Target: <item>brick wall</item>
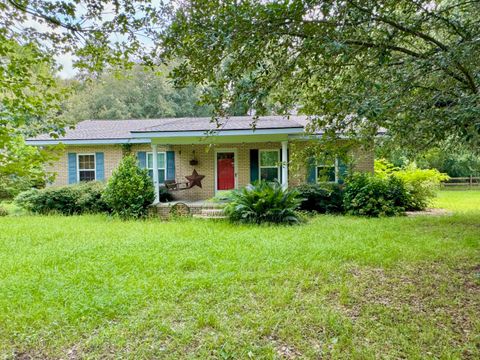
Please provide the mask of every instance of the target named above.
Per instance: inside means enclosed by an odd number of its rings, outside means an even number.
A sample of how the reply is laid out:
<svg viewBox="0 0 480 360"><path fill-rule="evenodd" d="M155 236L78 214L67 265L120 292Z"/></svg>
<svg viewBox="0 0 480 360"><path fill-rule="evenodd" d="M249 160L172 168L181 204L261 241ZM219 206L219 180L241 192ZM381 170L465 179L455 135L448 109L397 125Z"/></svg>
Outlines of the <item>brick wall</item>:
<svg viewBox="0 0 480 360"><path fill-rule="evenodd" d="M179 200L203 200L215 196L215 152L221 150L236 150L237 180L238 187L246 186L250 181L250 149L281 149L281 142L268 142L266 143L245 143L214 145L174 145L167 147L158 146L158 151L174 150L175 156L176 180L180 182L186 181L185 176L190 175L195 168L199 174L206 176L202 182L202 188L196 187L186 190L174 192L174 197ZM73 152L78 154L87 153L104 152L105 179L107 180L118 165L123 155L122 145L98 145L94 146L66 146L65 151L57 162L46 170L58 173L53 185L68 185L68 153ZM373 171L373 162L374 156L373 152L358 148L353 150L354 168L358 171ZM304 165L292 166L289 172L289 185L298 185L306 180L306 169ZM131 151L134 155L139 151L151 152L151 146L147 144L132 145ZM301 150L306 146L306 142L291 142L290 147L290 153ZM198 161L198 165L192 166L188 163L194 156Z"/></svg>
<svg viewBox="0 0 480 360"><path fill-rule="evenodd" d="M111 175L113 171L118 165L122 157L122 149L120 145L98 145L94 146L66 146L59 160L52 165L47 167L47 172L54 172L56 175L55 179L52 185L57 186L68 185L68 153L85 154L89 154L97 152L104 152L104 163L105 179L108 179Z"/></svg>

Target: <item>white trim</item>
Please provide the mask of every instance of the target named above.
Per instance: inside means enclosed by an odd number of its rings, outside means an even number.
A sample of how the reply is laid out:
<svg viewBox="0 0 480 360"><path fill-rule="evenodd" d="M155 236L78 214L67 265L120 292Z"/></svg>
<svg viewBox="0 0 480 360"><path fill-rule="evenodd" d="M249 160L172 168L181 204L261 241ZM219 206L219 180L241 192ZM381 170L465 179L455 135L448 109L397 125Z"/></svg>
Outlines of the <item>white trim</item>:
<svg viewBox="0 0 480 360"><path fill-rule="evenodd" d="M279 182L281 178L281 174L280 169L281 169L280 162L281 156L280 149L276 149L272 148L274 149L259 149L258 154L258 164L259 170L258 177L260 181L262 179L261 174L261 169L264 168L274 168L274 166L263 166L262 168L261 161L261 152L274 152L274 151L278 153L278 158L279 164L276 166L277 170L277 179Z"/></svg>
<svg viewBox="0 0 480 360"><path fill-rule="evenodd" d="M214 154L214 184L215 194L220 191L228 191L226 190L219 190L218 187L217 169L218 161L217 154L220 153L234 153L234 189L238 189L238 159L237 148L221 148L219 149L215 149Z"/></svg>
<svg viewBox="0 0 480 360"><path fill-rule="evenodd" d="M123 139L97 139L75 140L40 140L27 140L25 141L27 145L36 146L41 146L62 144L67 145L100 145L123 144L149 144L151 143L150 139L135 139L125 138Z"/></svg>
<svg viewBox="0 0 480 360"><path fill-rule="evenodd" d="M281 184L283 189L286 190L288 187L288 160L289 162L288 155L288 142L286 141L282 141L281 143L282 147L281 152Z"/></svg>
<svg viewBox="0 0 480 360"><path fill-rule="evenodd" d="M329 183L331 184L338 183L339 179L339 164L338 157L336 157L333 165L334 167L335 177L335 181L322 181L322 183ZM331 165L316 163L315 168L315 183L318 183L318 167L322 167L321 166L325 167L329 167L333 166Z"/></svg>
<svg viewBox="0 0 480 360"><path fill-rule="evenodd" d="M294 127L290 128L284 128L262 129L228 130L217 130L207 131L203 130L199 131L154 131L150 132L132 131L131 132L133 138L157 138L180 137L185 137L226 136L249 135L289 134L299 134L304 132L303 127Z"/></svg>
<svg viewBox="0 0 480 360"><path fill-rule="evenodd" d="M77 183L80 183L80 176L79 157L82 156L92 156L93 154L94 160L94 168L92 169L82 169L82 171L94 171L94 180L92 181L96 181L96 154L94 153L77 153L76 156L76 168L77 172L76 177Z"/></svg>
<svg viewBox="0 0 480 360"><path fill-rule="evenodd" d="M167 166L166 161L167 163L166 155L166 151L157 151L157 157L159 153L160 154L164 154L164 160L165 158L164 164L164 168L158 168L158 170L164 170L165 172L165 180L167 177ZM148 170L152 170L153 172L153 168L149 168L148 165L148 155L151 154L152 154L152 166L153 164L153 151L149 151L151 152L146 152L146 169Z"/></svg>
<svg viewBox="0 0 480 360"><path fill-rule="evenodd" d="M152 157L153 167L152 171L154 188L155 193L155 197L154 204L159 203L159 188L158 167L158 149L156 144L152 144L154 145L151 145L152 149ZM146 168L148 168L148 156L146 153Z"/></svg>

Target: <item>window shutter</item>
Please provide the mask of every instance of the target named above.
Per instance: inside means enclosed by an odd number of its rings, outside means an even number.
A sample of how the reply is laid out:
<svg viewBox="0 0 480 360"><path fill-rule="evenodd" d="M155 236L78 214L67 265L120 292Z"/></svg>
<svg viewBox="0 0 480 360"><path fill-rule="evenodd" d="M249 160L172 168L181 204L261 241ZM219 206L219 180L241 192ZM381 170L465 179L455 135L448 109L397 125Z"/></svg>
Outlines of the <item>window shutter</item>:
<svg viewBox="0 0 480 360"><path fill-rule="evenodd" d="M104 153L102 152L96 152L95 155L95 159L96 165L95 163L96 170L95 179L98 181L103 181L104 179Z"/></svg>
<svg viewBox="0 0 480 360"><path fill-rule="evenodd" d="M340 158L337 159L338 163L338 182L339 184L343 184L346 177L348 173L348 165L344 163L342 159Z"/></svg>
<svg viewBox="0 0 480 360"><path fill-rule="evenodd" d="M166 180L175 180L175 152L173 151L167 151L166 154L166 173L165 175Z"/></svg>
<svg viewBox="0 0 480 360"><path fill-rule="evenodd" d="M250 182L252 183L258 180L259 178L259 153L258 149L250 149Z"/></svg>
<svg viewBox="0 0 480 360"><path fill-rule="evenodd" d="M140 168L145 169L146 167L146 152L137 152L137 156L139 165Z"/></svg>
<svg viewBox="0 0 480 360"><path fill-rule="evenodd" d="M68 183L71 184L77 183L77 157L76 153L68 153Z"/></svg>
<svg viewBox="0 0 480 360"><path fill-rule="evenodd" d="M307 182L310 183L316 183L316 159L313 157L312 157L308 159L307 174Z"/></svg>

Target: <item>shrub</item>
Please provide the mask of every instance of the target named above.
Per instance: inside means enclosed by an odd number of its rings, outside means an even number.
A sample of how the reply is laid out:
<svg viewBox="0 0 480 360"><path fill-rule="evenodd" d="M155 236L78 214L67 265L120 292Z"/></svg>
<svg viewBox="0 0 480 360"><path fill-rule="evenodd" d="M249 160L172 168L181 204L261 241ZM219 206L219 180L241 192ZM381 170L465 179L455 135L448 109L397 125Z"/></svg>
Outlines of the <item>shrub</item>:
<svg viewBox="0 0 480 360"><path fill-rule="evenodd" d="M225 212L229 219L234 222L255 223L278 223L293 224L299 222L299 216L296 211L300 204L299 192L295 190L283 190L279 183L272 183L263 181L259 181L240 190L234 191L230 194L229 202L225 208Z"/></svg>
<svg viewBox="0 0 480 360"><path fill-rule="evenodd" d="M422 210L426 208L430 205L431 201L436 195L436 190L438 189L441 182L449 179L448 175L440 173L437 169L418 169L414 163L408 165L404 168L394 173L393 176L394 176L404 181L408 194L408 199L406 205L406 210Z"/></svg>
<svg viewBox="0 0 480 360"><path fill-rule="evenodd" d="M113 213L123 218L138 218L147 216L148 208L155 199L154 187L146 169L141 169L138 167L136 157L129 155L123 158L119 166L114 172L108 183L103 195L103 199L111 208Z"/></svg>
<svg viewBox="0 0 480 360"><path fill-rule="evenodd" d="M20 207L30 212L39 212L37 209L39 198L38 200L40 190L36 189L31 189L26 191L25 191L18 194L15 198L15 203Z"/></svg>
<svg viewBox="0 0 480 360"><path fill-rule="evenodd" d="M378 177L368 173L355 173L347 179L344 194L343 203L345 210L348 214L374 217L383 216L392 216L404 213L408 197L408 194L402 180L395 177L385 177L387 178Z"/></svg>
<svg viewBox="0 0 480 360"><path fill-rule="evenodd" d="M79 208L81 213L95 213L110 212L110 208L105 201L102 196L105 189L105 183L101 182L87 182L75 186L76 190L78 190L79 194L77 201L77 205Z"/></svg>
<svg viewBox="0 0 480 360"><path fill-rule="evenodd" d="M435 169L421 169L417 167L415 163L411 163L402 168L395 167L384 159L375 161L375 175L382 178L395 177L404 182L407 193L407 198L404 206L406 210L423 210L430 204L431 200L436 196L436 192L441 182L449 179L448 175L441 173Z"/></svg>
<svg viewBox="0 0 480 360"><path fill-rule="evenodd" d="M104 189L104 184L97 182L84 183L60 187L51 187L40 190L36 189L32 189L21 193L16 197L15 201L19 206L28 211L41 214L56 213L67 215L86 213L108 212L109 208L103 200L101 196Z"/></svg>
<svg viewBox="0 0 480 360"><path fill-rule="evenodd" d="M314 211L320 213L339 213L343 212L343 191L341 186L337 184L305 184L297 187L301 199L300 210L307 211Z"/></svg>
<svg viewBox="0 0 480 360"><path fill-rule="evenodd" d="M9 213L7 209L2 206L0 206L0 217L3 217L8 215Z"/></svg>

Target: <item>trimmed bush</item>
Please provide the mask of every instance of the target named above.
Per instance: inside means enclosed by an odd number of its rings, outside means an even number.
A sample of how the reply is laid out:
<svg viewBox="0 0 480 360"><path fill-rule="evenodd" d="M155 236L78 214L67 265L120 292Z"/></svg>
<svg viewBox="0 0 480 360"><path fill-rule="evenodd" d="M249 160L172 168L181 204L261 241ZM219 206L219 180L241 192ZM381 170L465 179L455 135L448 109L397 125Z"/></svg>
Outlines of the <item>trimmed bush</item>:
<svg viewBox="0 0 480 360"><path fill-rule="evenodd" d="M402 214L406 211L405 206L408 201L408 193L402 180L395 177L391 177L381 178L368 173L355 173L347 179L343 199L343 203L345 210L348 214L373 217L386 216L393 216Z"/></svg>
<svg viewBox="0 0 480 360"><path fill-rule="evenodd" d="M113 213L124 219L131 218L137 218L146 217L149 207L155 199L154 187L151 179L148 174L148 170L139 168L136 159L133 155L129 155L123 158L118 168L113 173L109 181L102 197L112 210Z"/></svg>
<svg viewBox="0 0 480 360"><path fill-rule="evenodd" d="M334 213L343 213L343 191L341 186L337 184L305 184L297 187L301 200L299 209L305 211L331 214Z"/></svg>
<svg viewBox="0 0 480 360"><path fill-rule="evenodd" d="M51 187L40 190L36 189L32 189L21 193L16 197L15 201L19 206L28 211L41 214L57 213L65 215L88 213L108 212L109 208L101 197L104 188L104 184L99 182L89 182L61 187Z"/></svg>
<svg viewBox="0 0 480 360"><path fill-rule="evenodd" d="M77 205L79 208L81 213L108 213L111 211L109 207L102 197L105 190L105 183L101 182L85 182L87 183L82 183L76 186L76 188L79 192L79 195L77 199Z"/></svg>
<svg viewBox="0 0 480 360"><path fill-rule="evenodd" d="M236 222L261 224L259 223L275 223L294 224L299 222L299 216L296 211L300 204L299 192L295 190L283 190L280 184L276 182L274 183L263 181L259 181L240 190L234 191L229 195L229 202L225 208L225 212L231 221Z"/></svg>

